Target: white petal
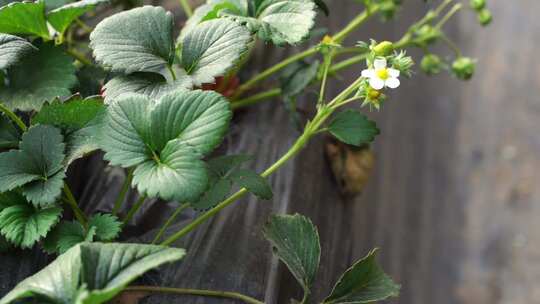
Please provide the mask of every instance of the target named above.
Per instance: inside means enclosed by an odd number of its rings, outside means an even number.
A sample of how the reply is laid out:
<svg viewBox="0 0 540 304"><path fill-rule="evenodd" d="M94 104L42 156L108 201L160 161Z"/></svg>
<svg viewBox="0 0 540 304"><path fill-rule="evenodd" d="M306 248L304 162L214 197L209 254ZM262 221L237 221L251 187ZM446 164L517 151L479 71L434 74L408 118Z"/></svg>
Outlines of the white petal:
<svg viewBox="0 0 540 304"><path fill-rule="evenodd" d="M386 86L392 89L399 87L400 83L399 79L397 78L388 78L385 83Z"/></svg>
<svg viewBox="0 0 540 304"><path fill-rule="evenodd" d="M396 69L390 68L388 68L388 72L390 76L390 77L395 78L399 77L400 75L400 71Z"/></svg>
<svg viewBox="0 0 540 304"><path fill-rule="evenodd" d="M385 83L383 80L377 77L374 77L370 79L369 83L372 88L376 90L380 90L384 87Z"/></svg>
<svg viewBox="0 0 540 304"><path fill-rule="evenodd" d="M362 71L361 76L365 78L371 78L375 77L375 70L373 69L367 69Z"/></svg>
<svg viewBox="0 0 540 304"><path fill-rule="evenodd" d="M385 58L379 58L374 60L374 68L377 69L377 70L386 68L387 64L387 62Z"/></svg>

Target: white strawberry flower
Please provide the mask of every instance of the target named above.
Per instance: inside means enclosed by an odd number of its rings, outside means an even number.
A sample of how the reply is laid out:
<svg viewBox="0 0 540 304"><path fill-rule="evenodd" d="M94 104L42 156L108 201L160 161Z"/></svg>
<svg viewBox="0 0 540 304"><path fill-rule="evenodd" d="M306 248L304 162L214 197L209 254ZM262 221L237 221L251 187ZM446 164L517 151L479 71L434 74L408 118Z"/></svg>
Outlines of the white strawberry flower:
<svg viewBox="0 0 540 304"><path fill-rule="evenodd" d="M387 60L384 58L378 58L374 60L373 68L369 69L363 70L361 76L369 79L369 83L372 88L376 90L380 90L386 87L393 89L399 87L400 83L399 79L400 71L396 69L387 67Z"/></svg>

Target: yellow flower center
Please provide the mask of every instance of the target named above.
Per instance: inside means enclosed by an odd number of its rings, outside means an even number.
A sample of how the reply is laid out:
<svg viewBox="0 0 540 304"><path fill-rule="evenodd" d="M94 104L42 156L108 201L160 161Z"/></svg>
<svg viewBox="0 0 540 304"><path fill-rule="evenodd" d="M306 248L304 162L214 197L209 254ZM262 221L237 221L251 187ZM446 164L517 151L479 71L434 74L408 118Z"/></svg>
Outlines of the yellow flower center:
<svg viewBox="0 0 540 304"><path fill-rule="evenodd" d="M381 79L384 80L388 79L390 76L388 70L389 69L384 68L382 69L380 69L376 71L377 76Z"/></svg>

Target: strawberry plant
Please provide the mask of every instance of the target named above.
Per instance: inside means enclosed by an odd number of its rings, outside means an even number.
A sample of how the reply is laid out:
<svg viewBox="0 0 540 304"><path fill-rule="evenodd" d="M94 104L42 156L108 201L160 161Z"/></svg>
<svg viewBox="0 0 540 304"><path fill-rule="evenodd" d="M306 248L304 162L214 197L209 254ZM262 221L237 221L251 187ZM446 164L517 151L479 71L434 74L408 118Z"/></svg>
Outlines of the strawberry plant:
<svg viewBox="0 0 540 304"><path fill-rule="evenodd" d="M197 290L154 286L128 286L131 282L152 268L181 259L186 251L174 247L175 242L250 192L262 200L272 199L273 193L267 178L299 153L315 137L327 133L346 144L359 147L369 145L381 131L362 111L383 110L388 90L396 90L404 79L412 76L414 60L405 52L409 48L418 48L424 52L420 67L429 75L448 70L460 79L470 79L474 74L475 60L464 56L444 32L444 24L465 6L457 0L446 0L431 4L426 14L408 28L398 41L370 41L347 45L344 40L371 18L378 16L385 20L393 18L400 7L399 0L357 0L358 14L344 28L247 79L239 76L239 71L249 68L249 58L258 41L283 47L296 47L317 39L316 18L318 13L332 14L332 5L321 0L208 0L194 10L186 0L179 0L187 18L184 25L162 6L138 6L135 2L101 0L20 2L7 0L0 4L0 250L39 248L57 258L42 270L23 281L0 300L0 304L24 302L31 298L42 303L105 303L122 292L144 291L231 298L250 303L263 303L253 298L230 291ZM305 295L293 303L369 303L397 296L400 289L375 261L375 249L344 273L326 299L313 299L312 286L318 270L321 250L317 229L307 217L296 215L271 215L263 232L277 255L298 281ZM227 135L235 110L280 97L301 133L288 151L262 172L247 169L247 155L216 155L216 150ZM99 151L108 166L121 167L126 173L125 183L108 212L88 214L82 210L67 181L68 170L74 161ZM151 244L124 244L123 231L148 198L177 202L179 207L161 227ZM328 84L341 70L355 65L360 68L355 79L348 79L346 88L333 97L326 90ZM311 102L316 113L305 121L296 110L296 99L315 87L318 95ZM175 218L187 208L194 208L199 214L192 222L164 238ZM480 24L485 25L492 20L485 1L471 1L471 8L478 13ZM454 53L453 62L429 51L438 42L446 43ZM137 191L138 199L127 212L121 212L129 187ZM276 84L269 91L259 90L262 82Z"/></svg>

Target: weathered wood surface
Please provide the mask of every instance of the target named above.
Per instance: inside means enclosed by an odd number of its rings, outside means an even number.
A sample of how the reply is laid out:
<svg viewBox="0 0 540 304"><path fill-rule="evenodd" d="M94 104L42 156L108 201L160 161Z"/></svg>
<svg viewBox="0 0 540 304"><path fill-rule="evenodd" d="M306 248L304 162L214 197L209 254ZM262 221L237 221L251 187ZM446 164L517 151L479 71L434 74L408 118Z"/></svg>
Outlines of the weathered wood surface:
<svg viewBox="0 0 540 304"><path fill-rule="evenodd" d="M177 244L188 249L188 256L183 262L164 268L159 275L151 275L147 280L171 286L235 290L263 299L268 303L287 303L291 296L299 297L300 291L294 280L271 254L269 245L263 240L260 229L271 212L298 212L309 216L319 228L323 252L315 294L317 299L322 299L342 271L354 260L365 255L372 247L381 247L380 260L391 275L403 285L401 297L394 303L463 303L502 303L527 304L540 302L540 265L540 231L537 224L540 213L540 104L538 94L540 87L540 62L535 59L540 33L536 12L540 11L540 3L536 0L489 1L496 19L491 27L483 30L476 24L472 13L465 13L447 26L465 54L480 58L476 78L465 84L444 75L428 78L419 74L411 80L406 80L381 113L372 113L383 132L375 144L376 158L375 171L364 194L353 200L340 197L323 152L323 139L317 139L297 158L270 178L276 195L270 202L261 202L250 196L230 208ZM224 149L229 153L249 153L257 156L252 167L262 170L287 150L297 134L288 122L286 113L275 99L238 115ZM122 177L114 170L104 177L95 161L87 167L81 166L77 172L79 185L100 185L100 191L79 190L88 209L105 209L112 202ZM0 296L19 280L44 265L46 258L39 253L26 252L1 256ZM398 37L403 29L424 12L423 3L408 2L398 22L384 25L372 21L355 39L377 38L385 39ZM159 215L170 212L161 201L148 206L130 233L143 239L153 236L154 231L140 235L154 227ZM340 3L328 21L329 28L336 29L360 9L350 1L335 0ZM163 297L153 296L144 303L234 303L227 301L188 297ZM267 66L287 51L276 50L272 54L258 55L254 60L255 66ZM329 91L334 93L363 68L360 64ZM177 226L181 226L195 214L185 213Z"/></svg>

